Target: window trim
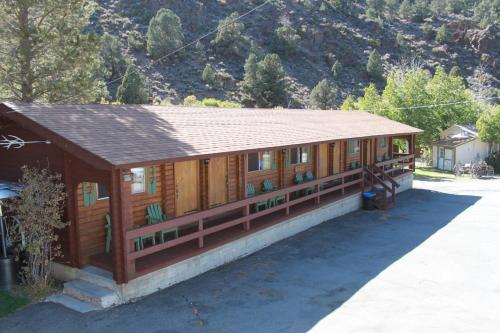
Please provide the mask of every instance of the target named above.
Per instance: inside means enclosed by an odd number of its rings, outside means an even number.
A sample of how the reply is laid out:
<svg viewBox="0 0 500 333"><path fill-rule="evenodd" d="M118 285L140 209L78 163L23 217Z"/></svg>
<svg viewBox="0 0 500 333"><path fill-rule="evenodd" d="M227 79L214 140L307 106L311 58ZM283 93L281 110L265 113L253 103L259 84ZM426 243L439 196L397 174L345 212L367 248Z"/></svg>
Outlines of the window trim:
<svg viewBox="0 0 500 333"><path fill-rule="evenodd" d="M360 153L361 147L361 140L357 139L349 139L347 145L347 152L351 155L356 155ZM357 142L357 149L359 150L351 152L350 147L350 142L354 142L352 141Z"/></svg>
<svg viewBox="0 0 500 333"><path fill-rule="evenodd" d="M146 168L144 167L139 167L135 168L131 168L130 170L132 174L131 193L132 194L137 194L146 193ZM141 169L143 170L143 174L142 185L143 183L142 190L140 191L134 191L134 186L133 188L134 183L139 183L134 181L134 174L133 170L136 169Z"/></svg>
<svg viewBox="0 0 500 333"><path fill-rule="evenodd" d="M379 139L378 137L377 144L377 148L387 148L387 137L380 137ZM379 140L382 140L383 138L384 144L385 145L380 145L381 141Z"/></svg>
<svg viewBox="0 0 500 333"><path fill-rule="evenodd" d="M312 163L311 154L312 156L312 149L311 145L303 145L305 146L300 146L292 148L289 149L289 153L290 165L310 164ZM291 150L293 149L297 149L297 154L298 162L294 163L292 162L291 157ZM302 156L303 154L302 149L303 149L306 148L308 149L307 158L307 160L306 161L302 161Z"/></svg>
<svg viewBox="0 0 500 333"><path fill-rule="evenodd" d="M108 196L100 198L99 195L99 183L95 183L96 191L96 200L100 201L101 200L108 200L110 198L109 194L109 190L108 192ZM103 186L104 186L104 184L100 184Z"/></svg>
<svg viewBox="0 0 500 333"><path fill-rule="evenodd" d="M248 167L248 173L256 172L271 171L276 171L274 170L273 169L273 164L276 160L276 152L273 150L263 150L265 151L260 151L252 153L246 154L248 155L253 154L257 154L258 162L258 169L256 170L250 170ZM263 161L262 155L266 153L270 153L270 161L271 159L270 167L267 169L261 169L261 161ZM247 168L250 159L248 157L247 159Z"/></svg>

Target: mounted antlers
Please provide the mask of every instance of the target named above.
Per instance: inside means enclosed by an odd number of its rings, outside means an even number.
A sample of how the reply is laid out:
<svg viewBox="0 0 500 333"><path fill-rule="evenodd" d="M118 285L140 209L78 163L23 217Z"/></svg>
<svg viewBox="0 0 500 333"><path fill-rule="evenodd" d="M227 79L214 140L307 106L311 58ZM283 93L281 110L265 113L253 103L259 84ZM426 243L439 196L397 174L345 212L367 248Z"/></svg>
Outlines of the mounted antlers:
<svg viewBox="0 0 500 333"><path fill-rule="evenodd" d="M48 144L52 143L48 140L44 141L25 141L22 139L16 136L12 135L6 135L8 136L3 136L0 140L0 147L2 147L6 149L15 148L13 149L18 149L22 148L25 144L42 143Z"/></svg>

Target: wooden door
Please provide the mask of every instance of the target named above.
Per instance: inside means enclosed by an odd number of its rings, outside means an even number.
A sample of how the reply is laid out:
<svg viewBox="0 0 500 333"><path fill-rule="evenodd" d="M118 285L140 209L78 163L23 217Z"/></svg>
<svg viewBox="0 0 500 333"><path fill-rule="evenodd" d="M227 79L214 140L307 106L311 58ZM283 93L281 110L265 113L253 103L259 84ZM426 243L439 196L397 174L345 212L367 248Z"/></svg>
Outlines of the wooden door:
<svg viewBox="0 0 500 333"><path fill-rule="evenodd" d="M175 182L175 206L176 216L180 216L199 209L199 161L193 160L194 161L179 162L174 164Z"/></svg>
<svg viewBox="0 0 500 333"><path fill-rule="evenodd" d="M337 174L341 172L341 144L343 144L339 141L334 144L333 157L333 174Z"/></svg>
<svg viewBox="0 0 500 333"><path fill-rule="evenodd" d="M217 158L212 158L209 160L208 171L208 201L209 207L211 207L227 203L228 191L228 182L227 157L219 157Z"/></svg>
<svg viewBox="0 0 500 333"><path fill-rule="evenodd" d="M319 164L318 173L319 173L318 177L320 178L328 176L328 153L329 145L327 144L320 144L319 147Z"/></svg>

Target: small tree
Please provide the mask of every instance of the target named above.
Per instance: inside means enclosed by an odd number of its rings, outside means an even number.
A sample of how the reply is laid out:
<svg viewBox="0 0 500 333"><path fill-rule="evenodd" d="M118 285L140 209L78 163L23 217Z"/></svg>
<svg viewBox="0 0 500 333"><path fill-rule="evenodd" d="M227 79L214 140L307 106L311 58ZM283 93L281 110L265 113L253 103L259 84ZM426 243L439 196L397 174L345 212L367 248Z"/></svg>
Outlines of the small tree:
<svg viewBox="0 0 500 333"><path fill-rule="evenodd" d="M443 24L437 29L436 34L436 42L440 44L445 44L449 39L449 34L447 29L445 25Z"/></svg>
<svg viewBox="0 0 500 333"><path fill-rule="evenodd" d="M325 110L334 108L336 100L337 92L335 88L329 84L329 82L325 79L317 84L313 89L309 97L309 101L312 108Z"/></svg>
<svg viewBox="0 0 500 333"><path fill-rule="evenodd" d="M385 8L385 0L367 0L366 5L366 12L367 16L371 17L375 17L382 16Z"/></svg>
<svg viewBox="0 0 500 333"><path fill-rule="evenodd" d="M399 13L400 17L407 19L407 18L411 17L412 13L412 8L410 0L404 0L401 4L399 8Z"/></svg>
<svg viewBox="0 0 500 333"><path fill-rule="evenodd" d="M135 51L140 51L144 50L145 46L144 38L142 34L138 31L134 30L133 31L129 31L127 35L127 41L129 49Z"/></svg>
<svg viewBox="0 0 500 333"><path fill-rule="evenodd" d="M276 29L275 33L276 43L275 43L277 51L282 53L288 55L295 53L297 48L297 43L300 39L300 36L296 32L296 30L287 22L282 26Z"/></svg>
<svg viewBox="0 0 500 333"><path fill-rule="evenodd" d="M491 144L500 142L500 106L496 106L496 107L489 110L484 111L479 118L476 124L479 132L479 136L482 142L486 142Z"/></svg>
<svg viewBox="0 0 500 333"><path fill-rule="evenodd" d="M202 81L212 86L214 85L215 81L215 73L211 65L207 63L202 73L202 78L201 76Z"/></svg>
<svg viewBox="0 0 500 333"><path fill-rule="evenodd" d="M161 8L157 13L150 21L147 34L147 50L153 59L158 59L181 47L183 44L184 36L182 30L182 26L180 18L175 13L169 9Z"/></svg>
<svg viewBox="0 0 500 333"><path fill-rule="evenodd" d="M7 206L18 222L10 231L13 240L21 243L26 256L22 272L22 281L29 286L41 288L48 286L51 262L53 258L60 255L60 246L56 243L58 239L56 231L69 225L62 220L62 216L65 199L64 184L61 183L61 175L50 173L48 169L40 169L23 166L21 182L25 185L18 193L18 197L12 200Z"/></svg>
<svg viewBox="0 0 500 333"><path fill-rule="evenodd" d="M144 75L140 73L138 68L131 64L127 69L121 84L118 89L117 94L117 98L118 102L126 104L144 104L148 102L149 94L149 87L146 79Z"/></svg>
<svg viewBox="0 0 500 333"><path fill-rule="evenodd" d="M122 49L122 45L119 39L107 33L105 33L102 38L102 43L101 56L103 60L104 65L106 69L106 78L110 80L123 76L128 66L128 60L124 56Z"/></svg>
<svg viewBox="0 0 500 333"><path fill-rule="evenodd" d="M239 15L237 12L235 12L219 22L217 36L212 40L211 44L220 49L224 53L230 54L234 54L238 55L240 47L240 42L244 40L243 34L242 32L245 27L243 23L238 19Z"/></svg>
<svg viewBox="0 0 500 333"><path fill-rule="evenodd" d="M334 78L338 78L340 75L342 71L342 63L337 60L336 60L331 69L332 73L334 77Z"/></svg>
<svg viewBox="0 0 500 333"><path fill-rule="evenodd" d="M398 13L399 7L400 5L399 0L385 0L385 5L389 13L389 15L391 18L395 17Z"/></svg>
<svg viewBox="0 0 500 333"><path fill-rule="evenodd" d="M280 59L277 54L267 54L264 59L255 64L256 60L255 56L251 54L245 65L245 78L241 90L243 99L245 103L255 103L257 106L267 108L283 105L285 101L286 95L285 73Z"/></svg>
<svg viewBox="0 0 500 333"><path fill-rule="evenodd" d="M367 72L372 79L381 80L383 77L383 71L384 73L383 63L380 55L376 49L374 49L370 54L368 60L366 68Z"/></svg>

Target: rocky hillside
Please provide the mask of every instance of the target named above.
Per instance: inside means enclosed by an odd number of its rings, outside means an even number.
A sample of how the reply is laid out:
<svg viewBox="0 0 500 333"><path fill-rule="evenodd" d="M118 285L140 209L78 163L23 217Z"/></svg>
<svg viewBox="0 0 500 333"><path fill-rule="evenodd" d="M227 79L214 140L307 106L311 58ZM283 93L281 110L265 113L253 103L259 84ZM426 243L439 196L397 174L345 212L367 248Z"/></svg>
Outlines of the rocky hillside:
<svg viewBox="0 0 500 333"><path fill-rule="evenodd" d="M300 107L306 105L310 90L321 80L326 78L338 85L339 101L349 94L359 95L370 80L366 72L368 53L376 47L383 58L386 72L406 59L416 59L425 67L431 70L439 65L449 69L454 66L458 66L462 75L471 81L483 79L489 85L499 88L500 30L496 25L489 25L482 29L470 18L455 14L425 20L419 23L400 18L368 19L365 14L365 3L355 3L349 15L335 10L316 0L276 0L244 18L246 41L238 55L224 55L210 45L213 35L186 49L180 56L161 63L153 63L145 48L129 46L129 35L133 33L136 38L145 41L149 21L161 7L167 7L181 18L185 44L216 28L220 20L234 12L243 13L264 2L255 0L208 0L204 1L188 0L98 0L99 6L93 18L93 28L100 34L106 32L119 38L122 43L123 52L144 72L150 81L155 98L178 103L188 95L239 101L239 84L243 77L243 64L251 48L263 54L276 51L275 31L287 21L295 28L300 38L292 55L280 54L286 72L289 85L289 106ZM210 88L201 81L201 73L208 62L216 71L216 78L221 84L216 88ZM450 37L448 42L439 45L435 40L434 31L443 24L448 27ZM330 68L336 59L342 64L342 71L334 77ZM112 93L117 89L115 84L109 89Z"/></svg>

